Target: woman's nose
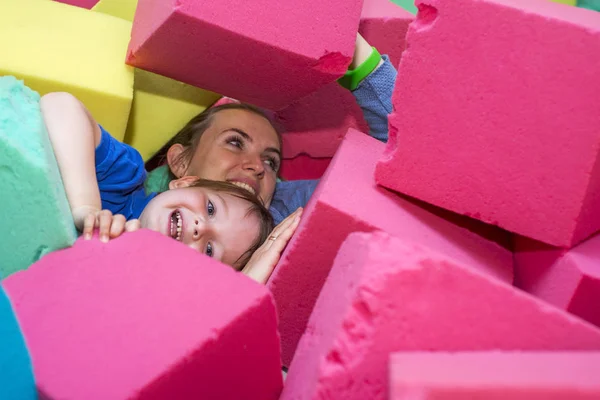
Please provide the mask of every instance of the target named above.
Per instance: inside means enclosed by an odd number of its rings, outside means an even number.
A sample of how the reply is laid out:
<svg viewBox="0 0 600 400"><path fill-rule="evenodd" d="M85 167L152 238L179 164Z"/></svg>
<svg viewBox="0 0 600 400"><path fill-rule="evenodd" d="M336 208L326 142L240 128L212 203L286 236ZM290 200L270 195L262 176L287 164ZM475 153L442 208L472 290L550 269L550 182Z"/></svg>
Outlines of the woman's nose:
<svg viewBox="0 0 600 400"><path fill-rule="evenodd" d="M264 166L260 157L248 157L243 165L244 169L252 171L256 173L256 174L260 174L264 173Z"/></svg>

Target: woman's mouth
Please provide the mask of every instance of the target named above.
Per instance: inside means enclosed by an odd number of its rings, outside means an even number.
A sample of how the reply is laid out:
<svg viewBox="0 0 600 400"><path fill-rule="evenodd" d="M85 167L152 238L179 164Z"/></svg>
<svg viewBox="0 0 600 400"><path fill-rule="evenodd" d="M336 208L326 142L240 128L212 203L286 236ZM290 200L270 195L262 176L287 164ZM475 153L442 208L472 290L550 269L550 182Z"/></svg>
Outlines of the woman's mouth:
<svg viewBox="0 0 600 400"><path fill-rule="evenodd" d="M170 217L169 230L170 237L178 241L181 241L182 225L182 218L181 214L179 210L176 210L171 213Z"/></svg>
<svg viewBox="0 0 600 400"><path fill-rule="evenodd" d="M247 184L242 182L236 181L231 181L229 182L252 193L255 197L256 196L256 192L254 188Z"/></svg>

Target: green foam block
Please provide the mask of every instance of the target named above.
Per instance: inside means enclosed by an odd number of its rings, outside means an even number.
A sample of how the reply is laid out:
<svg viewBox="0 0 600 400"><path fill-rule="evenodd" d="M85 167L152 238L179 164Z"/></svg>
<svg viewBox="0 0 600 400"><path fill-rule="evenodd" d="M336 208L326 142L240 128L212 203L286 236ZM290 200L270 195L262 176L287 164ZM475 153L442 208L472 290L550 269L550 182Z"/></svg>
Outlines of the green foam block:
<svg viewBox="0 0 600 400"><path fill-rule="evenodd" d="M73 245L77 235L58 167L43 120L39 104L40 96L17 79L11 76L0 77L0 192L0 276L5 278L14 272L25 269L49 252Z"/></svg>

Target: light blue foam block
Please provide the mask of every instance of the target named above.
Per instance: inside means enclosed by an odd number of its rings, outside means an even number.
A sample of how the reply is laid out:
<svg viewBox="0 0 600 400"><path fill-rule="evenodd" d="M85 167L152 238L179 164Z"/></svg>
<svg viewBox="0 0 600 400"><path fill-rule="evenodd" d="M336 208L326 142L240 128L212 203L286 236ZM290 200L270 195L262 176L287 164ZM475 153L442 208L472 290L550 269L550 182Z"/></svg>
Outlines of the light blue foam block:
<svg viewBox="0 0 600 400"><path fill-rule="evenodd" d="M43 120L39 103L40 95L12 76L0 76L0 193L0 276L6 277L16 271L25 269L44 255L54 250L71 246L76 238L76 232L58 167Z"/></svg>
<svg viewBox="0 0 600 400"><path fill-rule="evenodd" d="M22 334L17 320L15 316L10 302L1 285L0 288L0 399L5 400L26 400L37 399L37 393L35 385L30 357Z"/></svg>

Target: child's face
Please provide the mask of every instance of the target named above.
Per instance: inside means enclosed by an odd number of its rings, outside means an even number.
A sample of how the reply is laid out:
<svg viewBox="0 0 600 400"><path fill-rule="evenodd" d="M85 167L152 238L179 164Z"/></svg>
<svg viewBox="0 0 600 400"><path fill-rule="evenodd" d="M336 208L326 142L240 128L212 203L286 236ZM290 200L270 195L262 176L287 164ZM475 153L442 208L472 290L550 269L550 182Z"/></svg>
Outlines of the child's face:
<svg viewBox="0 0 600 400"><path fill-rule="evenodd" d="M230 194L200 187L184 187L166 191L156 196L144 209L140 217L141 227L153 230L179 241L228 265L233 265L251 246L259 234L260 222L256 215L246 215L251 203Z"/></svg>

